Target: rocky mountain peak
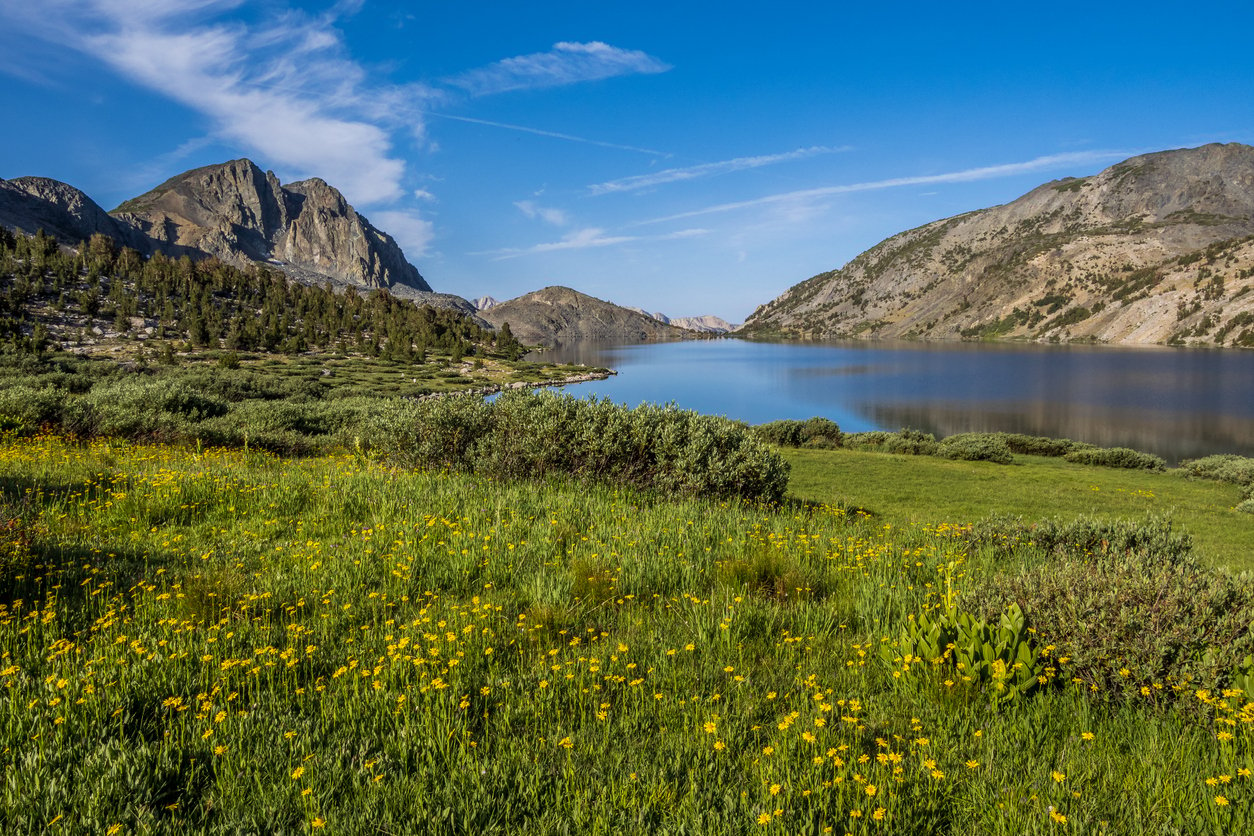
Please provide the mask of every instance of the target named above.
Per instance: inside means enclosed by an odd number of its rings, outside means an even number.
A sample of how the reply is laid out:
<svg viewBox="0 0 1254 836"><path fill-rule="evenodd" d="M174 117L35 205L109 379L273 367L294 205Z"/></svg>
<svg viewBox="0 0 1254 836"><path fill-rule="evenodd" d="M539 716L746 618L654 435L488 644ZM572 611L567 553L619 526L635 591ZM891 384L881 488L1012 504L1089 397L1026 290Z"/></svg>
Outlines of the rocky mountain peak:
<svg viewBox="0 0 1254 836"><path fill-rule="evenodd" d="M183 172L152 190L119 206L113 214L120 220L141 230L158 249L176 252L201 252L240 266L257 261L268 262L305 281L331 280L334 284L373 288L395 288L429 292L430 286L404 256L394 239L372 225L349 204L342 193L318 177L282 186L273 172L263 170L245 158Z"/></svg>
<svg viewBox="0 0 1254 836"><path fill-rule="evenodd" d="M812 277L756 310L742 330L750 334L827 338L852 336L932 339L999 338L1115 343L1254 344L1254 331L1241 330L1254 311L1254 155L1254 147L1234 143L1137 155L1089 177L1068 178L1043 184L1010 203L944 219L889 237L838 269Z"/></svg>

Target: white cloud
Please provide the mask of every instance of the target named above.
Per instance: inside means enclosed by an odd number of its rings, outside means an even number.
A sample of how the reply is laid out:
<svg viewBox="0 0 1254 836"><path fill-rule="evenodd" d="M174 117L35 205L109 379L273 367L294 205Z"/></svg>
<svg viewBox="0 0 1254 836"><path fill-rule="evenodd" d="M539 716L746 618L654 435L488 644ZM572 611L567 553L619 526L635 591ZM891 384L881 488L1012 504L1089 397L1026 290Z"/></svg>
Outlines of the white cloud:
<svg viewBox="0 0 1254 836"><path fill-rule="evenodd" d="M319 176L338 187L355 204L389 202L401 197L405 163L393 153L388 120L397 118L396 101L422 95L422 90L366 90L366 71L347 57L334 17L356 8L350 1L317 18L294 11L282 11L264 23L215 22L215 16L240 6L242 0L45 0L38 11L5 11L5 15L29 32L92 56L135 83L162 94L209 119L216 137L243 147L293 177Z"/></svg>
<svg viewBox="0 0 1254 836"><path fill-rule="evenodd" d="M530 255L567 250L577 250L604 247L636 242L678 240L697 237L708 234L709 230L703 229L687 229L665 234L644 236L626 235L605 235L606 229L592 227L573 231L562 237L560 241L537 244L527 248L499 250L485 253L473 253L473 255L490 255L495 256L494 260L505 260Z"/></svg>
<svg viewBox="0 0 1254 836"><path fill-rule="evenodd" d="M1128 151L1086 151L1043 156L1022 162L982 167L933 175L911 176L851 184L830 186L775 194L749 200L719 204L699 209L638 222L634 226L665 222L759 206L797 202L848 193L879 190L904 186L978 181L1076 165L1083 165L1113 159L1123 159L1135 153Z"/></svg>
<svg viewBox="0 0 1254 836"><path fill-rule="evenodd" d="M623 49L600 42L576 43L559 41L550 51L508 58L446 79L444 83L463 90L475 97L511 91L561 86L625 75L661 73L671 69L669 65L641 51Z"/></svg>
<svg viewBox="0 0 1254 836"><path fill-rule="evenodd" d="M555 226L566 226L569 222L569 218L566 212L560 209L543 207L539 206L532 200L516 201L514 205L527 217L531 219L540 219Z"/></svg>
<svg viewBox="0 0 1254 836"><path fill-rule="evenodd" d="M372 213L372 222L376 227L392 236L402 248L407 259L412 262L428 255L430 246L435 237L434 225L413 212L394 210L386 210Z"/></svg>
<svg viewBox="0 0 1254 836"><path fill-rule="evenodd" d="M672 168L640 175L626 177L589 186L589 191L594 195L633 191L673 182L690 180L798 160L820 155L841 152L850 150L850 146L836 147L815 146L778 154L744 157L680 168Z"/></svg>
<svg viewBox="0 0 1254 836"><path fill-rule="evenodd" d="M424 188L421 188L413 190L412 195L415 199L433 203L438 201L437 197L430 191Z"/></svg>

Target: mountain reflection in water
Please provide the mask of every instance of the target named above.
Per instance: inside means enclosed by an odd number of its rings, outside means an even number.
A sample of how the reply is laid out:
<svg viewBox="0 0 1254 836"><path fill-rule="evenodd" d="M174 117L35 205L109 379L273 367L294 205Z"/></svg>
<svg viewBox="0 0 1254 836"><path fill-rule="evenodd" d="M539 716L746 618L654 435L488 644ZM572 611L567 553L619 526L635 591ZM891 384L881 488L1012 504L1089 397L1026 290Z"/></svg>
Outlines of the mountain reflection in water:
<svg viewBox="0 0 1254 836"><path fill-rule="evenodd" d="M616 368L620 374L607 380L568 387L572 393L605 396L626 404L674 402L681 407L756 423L784 418L829 417L847 431L909 427L943 435L966 431L1003 431L1071 438L1105 446L1127 446L1163 456L1171 461L1218 452L1254 455L1254 351L978 343L764 343L719 339L675 343L628 345L579 343L537 353L533 358Z"/></svg>

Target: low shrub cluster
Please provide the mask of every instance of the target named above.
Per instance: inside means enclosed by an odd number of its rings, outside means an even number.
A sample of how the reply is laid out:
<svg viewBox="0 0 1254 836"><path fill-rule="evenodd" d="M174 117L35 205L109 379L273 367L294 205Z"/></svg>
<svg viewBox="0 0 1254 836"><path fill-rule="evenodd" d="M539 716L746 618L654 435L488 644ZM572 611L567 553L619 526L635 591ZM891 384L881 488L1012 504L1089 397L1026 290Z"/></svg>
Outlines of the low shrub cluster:
<svg viewBox="0 0 1254 836"><path fill-rule="evenodd" d="M1013 460L1012 452L998 433L960 433L938 441L933 434L911 429L903 429L896 432L874 431L845 435L846 446L855 449L907 455L922 455L961 460L981 460L1007 464Z"/></svg>
<svg viewBox="0 0 1254 836"><path fill-rule="evenodd" d="M948 436L941 440L937 448L936 455L949 459L975 461L988 461L1001 464L1009 464L1013 462L1012 450L998 434L972 432Z"/></svg>
<svg viewBox="0 0 1254 836"><path fill-rule="evenodd" d="M1246 486L1254 484L1254 458L1228 454L1209 456L1199 459L1182 462L1180 467L1184 474L1190 477L1226 482L1233 484Z"/></svg>
<svg viewBox="0 0 1254 836"><path fill-rule="evenodd" d="M1131 699L1174 700L1178 695L1174 685L1218 691L1229 685L1240 659L1254 651L1254 585L1245 579L1200 565L1191 553L1189 538L1175 530L1168 519L1152 516L1140 522L1081 519L1069 523L1047 522L1033 527L1031 541L1051 556L1049 560L1013 574L988 576L962 597L962 606L991 620L1016 603L1030 619L1040 645L1050 647L1067 677L1081 680L1096 692Z"/></svg>
<svg viewBox="0 0 1254 836"><path fill-rule="evenodd" d="M846 446L855 449L907 455L934 455L938 447L934 434L906 428L896 432L872 431L845 435Z"/></svg>
<svg viewBox="0 0 1254 836"><path fill-rule="evenodd" d="M1016 433L995 433L1008 447L1015 454L1051 457L1061 457L1075 450L1092 447L1092 445L1063 438L1059 439L1041 436L1033 436Z"/></svg>
<svg viewBox="0 0 1254 836"><path fill-rule="evenodd" d="M768 447L751 427L728 419L648 404L630 409L607 400L579 399L569 395L511 391L488 403L476 396L459 396L417 401L381 401L363 424L361 442L368 448L409 466L450 469L501 478L570 475L580 479L605 480L682 495L779 501L787 485L788 464Z"/></svg>
<svg viewBox="0 0 1254 836"><path fill-rule="evenodd" d="M1165 460L1158 456L1122 447L1101 448L1093 447L1080 447L1064 455L1066 461L1082 464L1117 468L1159 471L1165 470L1166 465Z"/></svg>
<svg viewBox="0 0 1254 836"><path fill-rule="evenodd" d="M1248 513L1254 513L1254 458L1228 454L1221 454L1183 462L1180 469L1189 477L1220 481L1245 487L1244 499L1236 506L1236 510Z"/></svg>
<svg viewBox="0 0 1254 836"><path fill-rule="evenodd" d="M754 431L766 442L780 446L828 449L841 447L844 435L836 423L828 419L820 417L813 417L803 421L795 420L781 420L755 426Z"/></svg>

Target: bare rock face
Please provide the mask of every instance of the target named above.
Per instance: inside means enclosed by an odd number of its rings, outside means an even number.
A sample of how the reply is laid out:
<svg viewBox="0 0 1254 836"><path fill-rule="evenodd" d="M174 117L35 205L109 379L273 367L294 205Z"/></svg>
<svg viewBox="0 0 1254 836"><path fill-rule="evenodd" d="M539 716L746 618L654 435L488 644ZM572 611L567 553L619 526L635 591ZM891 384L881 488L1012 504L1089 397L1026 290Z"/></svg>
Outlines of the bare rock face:
<svg viewBox="0 0 1254 836"><path fill-rule="evenodd" d="M170 256L213 257L242 268L258 262L281 269L297 281L372 289L387 288L397 295L466 310L474 307L457 297L436 293L404 256L396 241L354 210L339 191L317 178L282 186L273 172L264 172L246 158L187 171L107 213L79 189L49 178L24 177L0 181L0 225L32 234L40 229L71 247L99 233L145 254L160 252Z"/></svg>
<svg viewBox="0 0 1254 836"><path fill-rule="evenodd" d="M565 287L552 286L495 305L479 314L496 329L507 321L516 339L525 344L557 344L583 340L599 340L621 342L638 342L682 339L693 335L658 321L651 316L604 301Z"/></svg>
<svg viewBox="0 0 1254 836"><path fill-rule="evenodd" d="M196 251L242 267L251 262L270 262L304 280L323 278L337 284L368 288L390 288L398 285L430 293L431 288L413 266L409 264L393 238L373 226L347 202L339 191L317 178L282 186L273 172L264 172L247 159L186 171L149 192L120 205L112 215L143 233L158 249L175 253Z"/></svg>
<svg viewBox="0 0 1254 836"><path fill-rule="evenodd" d="M1238 144L1216 145L1136 156L1088 178L1070 178L1044 184L1011 203L945 219L892 236L839 269L810 278L755 311L741 331L750 335L810 338L867 337L940 339L995 338L1137 344L1254 345L1254 277L1254 148Z"/></svg>
<svg viewBox="0 0 1254 836"><path fill-rule="evenodd" d="M122 244L133 246L140 241L132 229L116 221L89 197L78 189L56 180L39 177L22 177L11 180L0 180L0 225L34 235L41 228L49 235L67 244L75 244L87 240L95 233L102 233Z"/></svg>

